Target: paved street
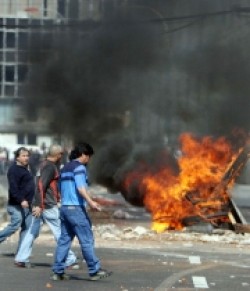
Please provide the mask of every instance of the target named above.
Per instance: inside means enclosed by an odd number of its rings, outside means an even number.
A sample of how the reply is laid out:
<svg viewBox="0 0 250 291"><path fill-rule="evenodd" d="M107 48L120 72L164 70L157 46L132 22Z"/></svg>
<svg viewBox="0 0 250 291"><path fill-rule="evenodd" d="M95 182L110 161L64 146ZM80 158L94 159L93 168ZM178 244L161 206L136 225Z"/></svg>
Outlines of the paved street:
<svg viewBox="0 0 250 291"><path fill-rule="evenodd" d="M51 233L46 231L46 226L35 243L31 262L35 264L35 268L29 269L21 269L14 266L14 255L19 234L16 234L0 245L0 291L18 290L23 291L40 291L50 289L54 291L78 290L125 291L149 290L153 291L178 290L182 291L201 290L227 291L250 290L250 243L247 234L245 244L234 244L219 242L200 242L188 240L189 234L185 235L186 240L170 241L162 236L162 239L139 239L117 240L115 235L112 239L96 239L96 251L102 262L102 267L114 272L112 276L101 281L95 282L89 281L85 264L82 264L82 270L67 272L72 276L72 280L68 281L54 282L49 279L55 246ZM116 226L122 228L134 224L138 224L149 228L149 221L141 210L130 208L140 215L140 220L116 220ZM73 247L80 258L81 256L77 242L74 242ZM100 222L104 218L98 218Z"/></svg>
<svg viewBox="0 0 250 291"><path fill-rule="evenodd" d="M0 245L0 274L1 284L0 290L7 291L11 290L28 291L37 291L50 289L56 291L75 290L105 290L109 291L142 290L153 290L157 291L164 290L201 290L205 289L221 291L250 290L250 251L249 247L236 248L233 246L220 246L208 243L204 244L173 242L127 242L123 247L121 242L110 242L103 247L99 242L96 249L98 255L101 259L103 267L113 271L115 273L110 277L98 282L92 282L88 280L85 263L81 270L67 272L72 275L72 280L68 281L52 282L49 278L51 271L51 264L53 260L54 243L52 238L49 234L44 240L42 234L35 243L32 260L36 267L32 269L22 269L18 268L13 265L13 252L15 251L16 243L14 238ZM79 249L75 243L74 249L80 257Z"/></svg>

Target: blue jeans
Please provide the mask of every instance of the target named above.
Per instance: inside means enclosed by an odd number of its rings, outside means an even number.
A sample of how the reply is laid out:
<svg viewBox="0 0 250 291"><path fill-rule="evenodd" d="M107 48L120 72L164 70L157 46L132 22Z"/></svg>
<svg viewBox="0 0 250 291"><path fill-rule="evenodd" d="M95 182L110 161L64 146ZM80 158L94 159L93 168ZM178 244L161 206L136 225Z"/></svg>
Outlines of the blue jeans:
<svg viewBox="0 0 250 291"><path fill-rule="evenodd" d="M10 216L10 223L1 231L0 232L0 243L6 240L7 238L13 234L21 227L21 228L19 236L18 249L30 225L32 216L30 208L24 208L18 205L8 205L7 207L7 211Z"/></svg>
<svg viewBox="0 0 250 291"><path fill-rule="evenodd" d="M15 262L29 262L29 258L31 254L32 250L32 246L35 239L39 236L40 228L43 223L47 223L54 236L55 240L58 241L61 233L61 228L59 214L59 210L57 206L49 209L45 209L42 213L40 217L36 217L32 216L32 221L28 230L19 248L18 252L15 257ZM70 249L66 261L66 266L70 266L78 260L76 256Z"/></svg>
<svg viewBox="0 0 250 291"><path fill-rule="evenodd" d="M92 229L90 220L84 206L62 206L60 210L61 216L61 235L58 241L55 256L55 262L52 269L54 273L60 274L64 273L65 267L65 263L68 251L75 236L77 236L81 248L82 254L86 262L88 269L89 275L96 273L100 268L100 261L96 256L94 250L94 241Z"/></svg>

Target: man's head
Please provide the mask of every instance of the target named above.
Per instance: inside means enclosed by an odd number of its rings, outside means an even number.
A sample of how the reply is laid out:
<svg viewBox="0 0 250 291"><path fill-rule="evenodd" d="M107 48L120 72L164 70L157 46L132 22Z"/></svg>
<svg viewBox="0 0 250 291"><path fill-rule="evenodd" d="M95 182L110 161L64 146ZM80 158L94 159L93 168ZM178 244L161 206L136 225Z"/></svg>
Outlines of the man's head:
<svg viewBox="0 0 250 291"><path fill-rule="evenodd" d="M22 147L18 148L14 153L14 156L16 161L18 165L25 166L27 166L29 162L29 159L30 153L28 149L24 147Z"/></svg>
<svg viewBox="0 0 250 291"><path fill-rule="evenodd" d="M52 160L52 161L56 162L60 161L61 158L63 153L62 151L62 147L60 145L54 144L50 146L48 152L48 159Z"/></svg>
<svg viewBox="0 0 250 291"><path fill-rule="evenodd" d="M71 152L69 158L70 160L77 159L82 163L85 164L87 164L90 158L94 153L92 146L87 143L83 142L79 143L78 143Z"/></svg>

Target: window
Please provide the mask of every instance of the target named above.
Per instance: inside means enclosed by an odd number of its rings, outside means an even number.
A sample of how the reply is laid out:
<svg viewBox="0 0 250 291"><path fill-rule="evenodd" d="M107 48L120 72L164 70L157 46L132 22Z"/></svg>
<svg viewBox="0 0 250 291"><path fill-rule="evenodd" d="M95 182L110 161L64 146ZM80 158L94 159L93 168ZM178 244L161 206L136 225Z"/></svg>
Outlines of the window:
<svg viewBox="0 0 250 291"><path fill-rule="evenodd" d="M21 82L25 81L28 70L28 69L27 65L19 65L18 68L18 81Z"/></svg>
<svg viewBox="0 0 250 291"><path fill-rule="evenodd" d="M25 33L21 32L19 33L18 44L18 48L19 50L23 50L28 48L28 36L27 32Z"/></svg>
<svg viewBox="0 0 250 291"><path fill-rule="evenodd" d="M47 11L48 13L48 5L47 0L43 0L44 14L44 16L47 16L48 15Z"/></svg>
<svg viewBox="0 0 250 291"><path fill-rule="evenodd" d="M13 66L6 66L5 69L5 81L8 82L14 82L15 72L15 67Z"/></svg>
<svg viewBox="0 0 250 291"><path fill-rule="evenodd" d="M18 54L18 58L19 62L23 62L26 63L28 61L29 57L29 53L25 51L20 52L19 50Z"/></svg>
<svg viewBox="0 0 250 291"><path fill-rule="evenodd" d="M15 96L15 89L14 85L6 85L5 88L5 95L9 97L11 97Z"/></svg>
<svg viewBox="0 0 250 291"><path fill-rule="evenodd" d="M53 37L51 33L42 33L40 36L40 45L41 49L46 50L51 49L51 46L53 42Z"/></svg>
<svg viewBox="0 0 250 291"><path fill-rule="evenodd" d="M18 144L25 144L32 145L36 145L37 139L37 135L35 134L29 133L31 134L19 133L17 136L17 140Z"/></svg>
<svg viewBox="0 0 250 291"><path fill-rule="evenodd" d="M25 134L23 133L19 133L17 136L17 143L20 144L25 144Z"/></svg>
<svg viewBox="0 0 250 291"><path fill-rule="evenodd" d="M0 31L0 49L4 48L3 47L3 35L4 35L3 31Z"/></svg>
<svg viewBox="0 0 250 291"><path fill-rule="evenodd" d="M16 61L16 59L15 52L6 52L6 62L12 62L12 63Z"/></svg>
<svg viewBox="0 0 250 291"><path fill-rule="evenodd" d="M58 0L58 13L63 16L65 16L65 0Z"/></svg>
<svg viewBox="0 0 250 291"><path fill-rule="evenodd" d="M6 44L7 48L15 48L15 33L13 32L7 32L6 37Z"/></svg>
<svg viewBox="0 0 250 291"><path fill-rule="evenodd" d="M19 26L24 26L25 28L28 24L28 19L19 19Z"/></svg>
<svg viewBox="0 0 250 291"><path fill-rule="evenodd" d="M78 1L76 0L71 0L69 3L69 18L72 19L77 19L78 17L79 9L78 5L79 7Z"/></svg>
<svg viewBox="0 0 250 291"><path fill-rule="evenodd" d="M6 25L9 26L15 26L16 22L16 19L14 18L6 18Z"/></svg>
<svg viewBox="0 0 250 291"><path fill-rule="evenodd" d="M32 26L37 27L41 25L41 19L29 19L30 21L30 26Z"/></svg>
<svg viewBox="0 0 250 291"><path fill-rule="evenodd" d="M31 133L27 135L27 143L30 145L36 145L37 139L37 138L36 134L31 134Z"/></svg>

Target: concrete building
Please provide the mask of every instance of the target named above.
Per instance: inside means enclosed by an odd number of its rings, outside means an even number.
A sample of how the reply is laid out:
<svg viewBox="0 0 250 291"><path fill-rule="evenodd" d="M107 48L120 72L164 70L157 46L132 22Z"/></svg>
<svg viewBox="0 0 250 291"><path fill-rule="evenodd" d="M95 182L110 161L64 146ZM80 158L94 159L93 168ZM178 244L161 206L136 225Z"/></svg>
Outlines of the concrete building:
<svg viewBox="0 0 250 291"><path fill-rule="evenodd" d="M33 33L52 33L48 26L52 24L65 24L70 19L77 19L81 20L88 19L98 20L100 16L99 11L99 1L83 0L2 0L0 2L0 146L6 146L16 144L26 144L40 146L44 144L48 146L57 137L50 133L46 118L39 117L39 119L33 120L22 112L21 105L23 98L22 88L28 80L28 75L30 64L30 57L28 49L30 40L33 36ZM36 27L36 31L34 32L34 27Z"/></svg>
<svg viewBox="0 0 250 291"><path fill-rule="evenodd" d="M140 140L145 140L148 136L165 134L175 142L181 132L190 131L203 135L214 133L221 134L228 123L229 130L234 124L240 126L244 125L245 119L232 121L231 115L223 109L233 104L234 99L242 98L242 108L249 108L244 103L249 93L248 81L244 81L248 71L248 24L247 20L249 15L248 10L249 4L247 0L203 0L180 0L176 1L158 0L18 0L0 0L0 145L11 144L31 144L39 146L47 144L59 138L50 132L45 113L40 115L38 119L25 115L21 109L22 100L25 96L22 90L28 79L28 74L31 65L28 45L35 33L48 34L53 33L49 26L54 25L60 26L68 23L72 20L86 21L91 20L97 22L114 13L122 5L126 6L126 12L137 15L138 19L157 20L151 23L159 23L159 29L157 37L163 39L161 50L157 48L158 55L162 60L163 67L156 72L148 67L148 74L138 74L136 70L131 69L124 78L123 95L134 100L141 95L145 95L145 100L154 105L154 110L149 106L146 111L139 105L137 109L131 108L126 109L126 129L130 119L135 121L130 123L130 127L134 126ZM239 13L235 6L247 7ZM241 58L236 66L233 60ZM230 80L239 80L234 83ZM244 116L249 116L247 111ZM243 116L241 110L239 116ZM138 86L140 80L142 84Z"/></svg>
<svg viewBox="0 0 250 291"><path fill-rule="evenodd" d="M57 1L53 0L47 1L42 1L36 0L32 1L22 0L2 0L0 4L0 142L1 146L6 146L14 144L24 144L35 145L50 144L53 138L48 130L46 120L38 120L32 121L23 114L20 105L22 101L22 88L27 79L27 73L29 69L29 54L27 50L29 41L32 36L32 32L30 28L33 25L38 25L42 28L47 21L57 19Z"/></svg>

